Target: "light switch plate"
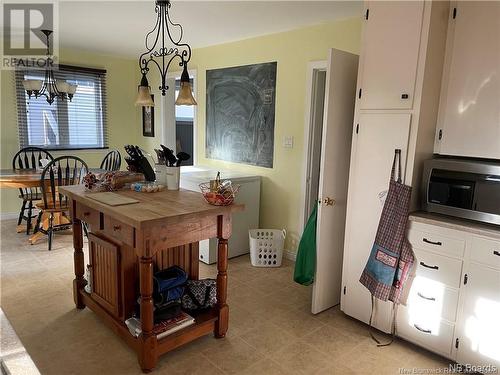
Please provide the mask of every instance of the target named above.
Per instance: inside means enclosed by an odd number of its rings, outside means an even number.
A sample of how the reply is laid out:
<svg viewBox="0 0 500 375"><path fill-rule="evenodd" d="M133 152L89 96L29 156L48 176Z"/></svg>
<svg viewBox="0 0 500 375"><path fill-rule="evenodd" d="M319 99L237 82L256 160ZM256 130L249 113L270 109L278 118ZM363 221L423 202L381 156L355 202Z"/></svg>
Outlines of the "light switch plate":
<svg viewBox="0 0 500 375"><path fill-rule="evenodd" d="M284 136L283 139L283 147L286 148L293 148L293 136Z"/></svg>

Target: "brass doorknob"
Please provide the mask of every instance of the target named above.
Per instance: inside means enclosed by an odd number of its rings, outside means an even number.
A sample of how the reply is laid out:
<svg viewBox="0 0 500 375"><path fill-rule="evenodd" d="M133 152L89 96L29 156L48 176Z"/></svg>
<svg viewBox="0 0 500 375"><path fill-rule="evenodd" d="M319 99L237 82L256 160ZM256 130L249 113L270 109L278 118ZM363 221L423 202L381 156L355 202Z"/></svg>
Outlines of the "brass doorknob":
<svg viewBox="0 0 500 375"><path fill-rule="evenodd" d="M325 197L323 201L324 205L328 206L332 206L336 204L335 200L329 197Z"/></svg>

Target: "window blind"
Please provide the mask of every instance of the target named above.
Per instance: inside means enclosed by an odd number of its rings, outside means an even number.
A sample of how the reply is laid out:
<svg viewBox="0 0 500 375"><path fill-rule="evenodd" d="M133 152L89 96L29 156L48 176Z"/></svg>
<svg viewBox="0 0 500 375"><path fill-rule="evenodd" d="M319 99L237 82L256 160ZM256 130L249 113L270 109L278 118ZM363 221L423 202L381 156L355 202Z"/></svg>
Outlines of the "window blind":
<svg viewBox="0 0 500 375"><path fill-rule="evenodd" d="M18 114L19 141L21 147L36 146L51 150L84 149L94 149L107 148L108 144L106 96L106 70L59 65L59 69L54 71L55 80L61 79L78 86L71 102L67 99L63 100L56 98L52 105L48 104L44 95L36 99L33 94L30 99L22 85L23 79L44 79L44 71L38 70L16 70L16 86Z"/></svg>

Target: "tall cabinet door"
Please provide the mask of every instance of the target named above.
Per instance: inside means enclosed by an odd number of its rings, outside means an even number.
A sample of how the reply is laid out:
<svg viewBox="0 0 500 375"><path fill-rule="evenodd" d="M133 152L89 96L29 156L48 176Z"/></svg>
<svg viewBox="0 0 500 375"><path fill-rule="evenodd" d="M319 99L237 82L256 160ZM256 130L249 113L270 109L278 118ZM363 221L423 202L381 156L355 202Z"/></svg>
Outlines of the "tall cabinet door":
<svg viewBox="0 0 500 375"><path fill-rule="evenodd" d="M471 261L467 274L468 281L465 287L465 298L463 304L463 312L460 320L459 343L457 355L457 362L464 364L470 364L478 366L494 365L500 368L500 270L497 270L472 262Z"/></svg>
<svg viewBox="0 0 500 375"><path fill-rule="evenodd" d="M367 8L365 16L361 62L361 73L358 96L360 103L359 109L412 109L413 102L424 5L423 1L375 1L367 3Z"/></svg>
<svg viewBox="0 0 500 375"><path fill-rule="evenodd" d="M390 173L395 149L402 149L402 166L404 174L411 119L411 114L361 114L358 118L357 130L353 136L353 140L348 195L348 204L344 251L343 281L344 291L341 301L341 309L347 314L368 324L371 308L371 300L369 291L358 281L369 256L375 236L390 178ZM384 332L390 332L391 304L377 302L373 325Z"/></svg>
<svg viewBox="0 0 500 375"><path fill-rule="evenodd" d="M435 151L441 154L500 159L500 13L500 1L458 1L450 17L446 55L441 95Z"/></svg>

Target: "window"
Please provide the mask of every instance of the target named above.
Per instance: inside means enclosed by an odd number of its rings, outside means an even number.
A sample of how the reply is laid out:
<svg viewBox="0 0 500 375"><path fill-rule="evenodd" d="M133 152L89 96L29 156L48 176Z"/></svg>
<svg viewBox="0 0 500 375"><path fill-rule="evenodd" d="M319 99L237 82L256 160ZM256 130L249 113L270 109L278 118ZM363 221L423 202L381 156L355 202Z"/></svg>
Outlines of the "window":
<svg viewBox="0 0 500 375"><path fill-rule="evenodd" d="M19 138L21 147L36 146L51 150L84 149L92 149L107 148L106 99L106 71L102 70L59 65L59 69L54 71L55 78L64 80L69 83L78 85L72 101L56 99L50 106L43 95L36 99L33 94L30 99L22 85L23 79L43 79L45 71L35 70L28 70L16 71L16 83L18 114Z"/></svg>
<svg viewBox="0 0 500 375"><path fill-rule="evenodd" d="M194 153L194 134L193 130L194 118L194 106L179 106L175 105L176 127L176 136L177 140L176 151L178 152L183 151L191 155L190 159L182 164L186 166L193 165ZM178 96L180 88L180 79L176 79L176 84L175 97ZM191 85L193 85L193 80L191 77Z"/></svg>

